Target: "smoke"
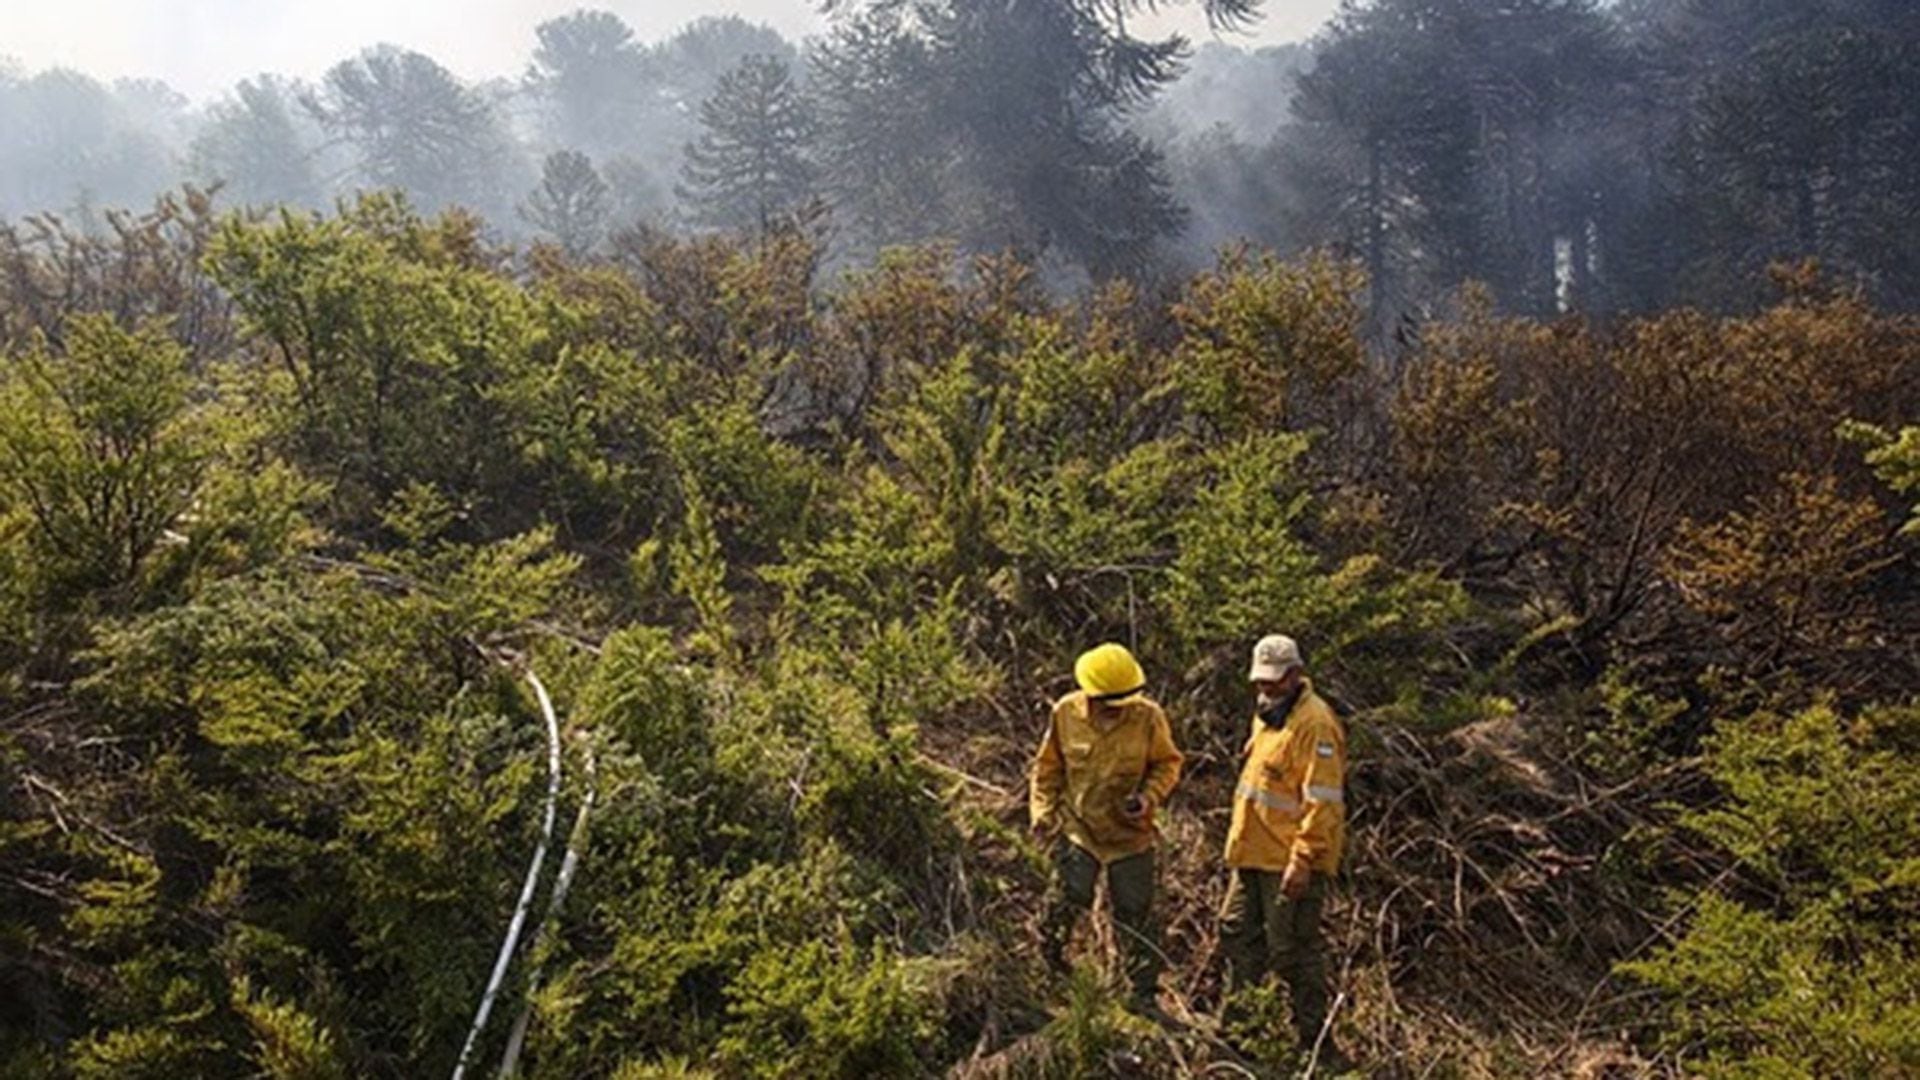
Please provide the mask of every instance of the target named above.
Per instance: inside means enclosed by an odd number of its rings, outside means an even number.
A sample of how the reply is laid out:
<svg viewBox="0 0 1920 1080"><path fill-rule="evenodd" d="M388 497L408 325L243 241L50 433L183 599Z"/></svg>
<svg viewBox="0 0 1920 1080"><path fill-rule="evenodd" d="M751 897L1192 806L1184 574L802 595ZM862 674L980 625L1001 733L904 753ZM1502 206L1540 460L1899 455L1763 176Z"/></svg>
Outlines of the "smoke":
<svg viewBox="0 0 1920 1080"><path fill-rule="evenodd" d="M520 74L534 25L587 6L619 14L642 41L659 41L701 16L730 14L771 27L793 41L819 32L826 23L812 0L404 0L82 0L50 4L0 3L0 43L29 71L68 66L106 82L125 77L159 78L198 102L208 101L240 80L266 71L312 80L333 63L373 43L386 42L428 53L470 82ZM1338 0L1271 3L1261 23L1252 33L1218 39L1248 47L1302 39L1334 12ZM1173 4L1137 21L1136 31L1150 35L1179 32L1200 44L1215 40L1196 4Z"/></svg>
<svg viewBox="0 0 1920 1080"><path fill-rule="evenodd" d="M569 0L327 0L73 0L62 4L0 4L0 42L28 71L68 67L108 82L123 77L159 78L199 103L212 99L241 79L267 71L312 80L329 66L371 44L385 42L427 53L470 82L520 74L537 24L583 7L606 9L624 18L641 41L658 41L700 16L734 14L798 39L823 25L810 0L608 0L598 3Z"/></svg>
<svg viewBox="0 0 1920 1080"><path fill-rule="evenodd" d="M487 144L489 124L512 141L470 185L462 203L498 213L503 228L515 230L513 208L530 193L529 165L560 148L586 151L611 189L612 214L619 222L672 220L682 147L698 135L697 107L723 72L747 52L777 52L798 63L798 43L827 26L815 0L698 0L671 4L640 0L343 0L74 0L60 5L0 4L0 169L0 219L47 211L86 216L101 207L138 207L184 181L224 183L228 201L321 206L381 173L356 160L362 151L321 128L306 109L329 69L378 43L429 57L472 91L491 116L454 142ZM1333 10L1338 0L1272 6L1253 33L1213 34L1197 4L1171 4L1129 26L1139 36L1182 33L1197 43L1188 74L1131 121L1167 155L1180 199L1193 209L1187 244L1196 256L1241 237L1267 240L1261 207L1272 208L1268 145L1282 123L1303 46L1260 47L1260 41L1304 32ZM539 24L584 7L612 12L649 48L647 100L608 124L612 137L584 138L558 129L549 104L528 91L525 80ZM684 34L695 21L722 13L737 19ZM431 206L432 198L433 175L412 191Z"/></svg>
<svg viewBox="0 0 1920 1080"><path fill-rule="evenodd" d="M1176 194L1189 211L1188 225L1172 254L1187 266L1208 264L1220 248L1243 242L1272 247L1286 246L1281 210L1286 200L1278 160L1296 81L1312 60L1308 45L1294 44L1250 49L1209 42L1197 50L1184 77L1169 87L1138 122L1139 128L1165 152Z"/></svg>

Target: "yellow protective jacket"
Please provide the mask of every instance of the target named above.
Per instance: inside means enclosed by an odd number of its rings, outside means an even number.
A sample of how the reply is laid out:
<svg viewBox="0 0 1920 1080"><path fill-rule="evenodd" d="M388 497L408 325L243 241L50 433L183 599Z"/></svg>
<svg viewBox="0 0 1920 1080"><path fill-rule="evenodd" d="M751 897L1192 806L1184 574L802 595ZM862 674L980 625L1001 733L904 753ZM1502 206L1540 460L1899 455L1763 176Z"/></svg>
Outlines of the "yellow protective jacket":
<svg viewBox="0 0 1920 1080"><path fill-rule="evenodd" d="M1149 849L1157 836L1153 815L1164 804L1179 780L1183 756L1173 742L1168 720L1160 705L1143 696L1112 708L1102 722L1091 719L1087 694L1077 691L1058 701L1030 772L1030 817L1033 825L1056 824L1070 841L1106 864ZM1123 811L1127 799L1137 792L1146 802L1146 814L1129 819Z"/></svg>
<svg viewBox="0 0 1920 1080"><path fill-rule="evenodd" d="M1347 753L1345 732L1335 713L1307 682L1281 728L1271 727L1256 716L1244 751L1245 759L1236 789L1225 855L1229 867L1284 873L1292 862L1329 875L1338 869L1345 842L1344 783Z"/></svg>

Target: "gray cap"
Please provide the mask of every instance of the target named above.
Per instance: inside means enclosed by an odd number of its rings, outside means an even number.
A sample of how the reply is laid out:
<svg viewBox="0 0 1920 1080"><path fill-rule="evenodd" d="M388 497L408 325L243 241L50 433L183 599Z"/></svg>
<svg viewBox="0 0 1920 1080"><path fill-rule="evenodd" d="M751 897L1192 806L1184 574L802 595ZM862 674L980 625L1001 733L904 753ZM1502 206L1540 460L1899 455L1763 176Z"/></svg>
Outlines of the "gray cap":
<svg viewBox="0 0 1920 1080"><path fill-rule="evenodd" d="M1292 671L1304 667L1298 645L1292 638L1281 635L1271 635L1261 639L1254 648L1249 679L1253 681L1277 681L1283 679Z"/></svg>

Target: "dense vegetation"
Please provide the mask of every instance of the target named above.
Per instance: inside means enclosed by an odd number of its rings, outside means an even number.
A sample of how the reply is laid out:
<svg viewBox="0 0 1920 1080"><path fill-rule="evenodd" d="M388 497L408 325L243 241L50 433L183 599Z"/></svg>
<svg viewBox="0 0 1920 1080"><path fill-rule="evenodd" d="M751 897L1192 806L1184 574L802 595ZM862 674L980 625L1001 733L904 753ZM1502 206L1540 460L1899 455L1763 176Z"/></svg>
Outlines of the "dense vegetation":
<svg viewBox="0 0 1920 1080"><path fill-rule="evenodd" d="M707 20L649 46L611 14L586 11L540 25L525 79L470 87L418 52L373 48L306 85L265 75L199 112L161 86L1 68L0 328L0 1073L10 1077L415 1076L453 1069L547 815L547 735L526 673L552 691L566 739L556 844L581 856L570 893L555 902L554 853L474 1068L490 1073L524 1019L524 1073L543 1076L1187 1075L1217 1060L1219 848L1245 710L1244 649L1263 632L1294 633L1352 727L1352 869L1331 908L1342 1040L1384 1075L1909 1075L1920 1071L1920 331L1920 21L1895 0L1376 0L1348 5L1311 46L1255 52L1135 37L1137 0L846 2L803 48L738 20ZM1162 881L1175 1034L1118 1008L1108 944L1089 934L1064 985L1036 957L1046 862L1024 831L1023 768L1075 653L1102 639L1134 644L1190 758L1167 819ZM119 212L186 175L201 180L142 213ZM1223 27L1256 14L1251 0L1210 0Z"/></svg>
<svg viewBox="0 0 1920 1080"><path fill-rule="evenodd" d="M1122 1014L1093 941L1071 985L1050 985L1035 955L1043 863L1022 831L1022 769L1076 650L1106 637L1136 642L1191 761L1168 818L1163 878L1174 1012L1212 1009L1217 853L1243 714L1242 652L1264 630L1296 632L1353 728L1353 870L1332 909L1345 1040L1389 1074L1540 1075L1588 1070L1897 1076L1920 1062L1920 703L1913 509L1920 483L1920 328L1797 265L1775 270L1773 302L1748 317L1680 310L1616 325L1503 317L1475 290L1386 355L1362 348L1368 280L1348 263L1236 255L1166 292L1117 285L1064 301L1020 262L906 248L830 282L808 231L777 226L740 241L627 234L604 260L493 247L470 216L427 217L379 196L326 215L223 215L192 191L97 237L54 230L4 253L0 313L0 1071L10 1076L416 1076L452 1068L542 818L546 745L522 667L553 689L568 737L562 820L596 793L575 888L515 970L478 1060L490 1071L523 1000L533 1009L524 1067L531 1075L1100 1075L1123 1049L1172 1076L1218 1052Z"/></svg>

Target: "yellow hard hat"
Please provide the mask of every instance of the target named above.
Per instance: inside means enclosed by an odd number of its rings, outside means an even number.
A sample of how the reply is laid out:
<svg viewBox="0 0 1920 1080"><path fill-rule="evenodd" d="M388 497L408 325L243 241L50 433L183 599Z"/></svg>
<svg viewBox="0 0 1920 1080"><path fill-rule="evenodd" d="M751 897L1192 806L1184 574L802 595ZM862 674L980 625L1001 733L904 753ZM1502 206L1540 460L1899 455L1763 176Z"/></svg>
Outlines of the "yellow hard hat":
<svg viewBox="0 0 1920 1080"><path fill-rule="evenodd" d="M1139 695L1146 685L1144 671L1129 650L1119 644L1104 643L1082 654L1075 663L1075 678L1081 689L1094 699L1120 704Z"/></svg>

